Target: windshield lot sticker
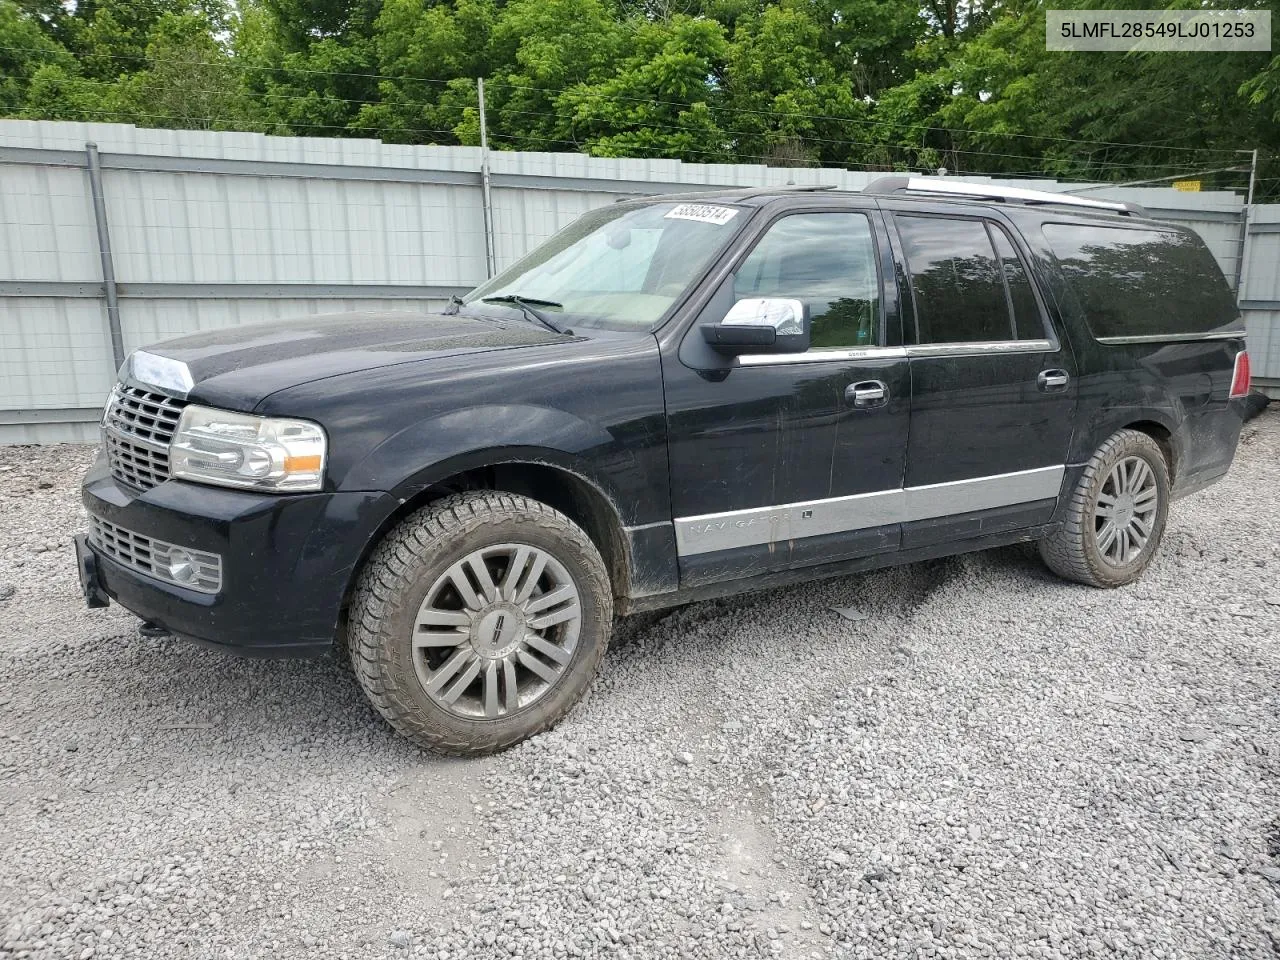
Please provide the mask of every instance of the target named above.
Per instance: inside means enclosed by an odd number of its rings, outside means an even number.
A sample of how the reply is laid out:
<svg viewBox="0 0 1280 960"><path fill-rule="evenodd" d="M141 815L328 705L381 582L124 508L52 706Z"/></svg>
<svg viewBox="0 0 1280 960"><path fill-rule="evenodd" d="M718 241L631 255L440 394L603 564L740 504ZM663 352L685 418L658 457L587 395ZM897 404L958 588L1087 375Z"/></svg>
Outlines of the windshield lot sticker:
<svg viewBox="0 0 1280 960"><path fill-rule="evenodd" d="M719 225L723 225L733 218L737 213L736 209L711 204L691 203L685 203L676 206L665 215L664 219L680 219L691 220Z"/></svg>

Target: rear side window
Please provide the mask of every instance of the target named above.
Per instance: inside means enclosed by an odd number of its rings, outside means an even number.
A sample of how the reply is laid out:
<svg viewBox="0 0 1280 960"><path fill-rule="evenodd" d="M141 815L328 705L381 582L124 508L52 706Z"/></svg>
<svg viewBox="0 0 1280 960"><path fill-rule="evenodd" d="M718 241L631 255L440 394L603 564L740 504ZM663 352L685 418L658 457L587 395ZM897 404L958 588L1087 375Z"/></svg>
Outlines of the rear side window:
<svg viewBox="0 0 1280 960"><path fill-rule="evenodd" d="M989 222L988 227L1002 266L1014 320L1016 339L1042 339L1045 334L1043 322L1027 269L1005 231Z"/></svg>
<svg viewBox="0 0 1280 960"><path fill-rule="evenodd" d="M1042 231L1062 269L1067 284L1078 301L1095 338L1197 334L1239 328L1238 314L1230 288L1211 253L1196 235L1172 230L1131 229L1093 225L1045 223Z"/></svg>
<svg viewBox="0 0 1280 960"><path fill-rule="evenodd" d="M1007 234L998 226L981 220L899 215L895 219L909 270L917 320L918 342L924 344L988 342L1044 338L1044 328L1028 272Z"/></svg>

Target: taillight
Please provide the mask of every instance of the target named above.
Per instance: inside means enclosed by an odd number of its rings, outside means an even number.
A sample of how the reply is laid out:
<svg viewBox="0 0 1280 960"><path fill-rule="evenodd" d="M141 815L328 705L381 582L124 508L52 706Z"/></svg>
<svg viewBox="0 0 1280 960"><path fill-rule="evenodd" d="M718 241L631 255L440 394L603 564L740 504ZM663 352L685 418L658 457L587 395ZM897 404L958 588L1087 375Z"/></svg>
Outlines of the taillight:
<svg viewBox="0 0 1280 960"><path fill-rule="evenodd" d="M1251 374L1249 356L1247 350L1241 350L1236 356L1232 381L1229 396L1234 399L1244 397L1249 394L1251 383Z"/></svg>

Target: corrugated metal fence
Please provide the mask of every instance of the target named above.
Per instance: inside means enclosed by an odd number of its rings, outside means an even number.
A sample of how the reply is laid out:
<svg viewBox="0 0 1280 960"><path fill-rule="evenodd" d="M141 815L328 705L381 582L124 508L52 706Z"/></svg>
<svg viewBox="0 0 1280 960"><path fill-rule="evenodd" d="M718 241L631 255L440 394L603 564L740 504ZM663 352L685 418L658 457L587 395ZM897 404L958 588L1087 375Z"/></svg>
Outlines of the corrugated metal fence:
<svg viewBox="0 0 1280 960"><path fill-rule="evenodd" d="M1246 257L1240 287L1239 303L1248 323L1249 337L1248 345L1255 383L1274 397L1280 397L1280 204L1253 205L1249 212Z"/></svg>
<svg viewBox="0 0 1280 960"><path fill-rule="evenodd" d="M98 411L114 378L116 353L188 332L299 314L377 307L414 310L431 307L476 285L487 273L479 148L391 146L377 141L270 137L253 134L138 129L128 125L0 121L0 443L93 439ZM571 154L494 152L490 155L493 243L498 270L584 212L622 197L723 186L826 184L857 190L879 175L830 169L687 164L671 160L603 159ZM1160 217L1190 225L1204 235L1229 278L1240 271L1243 203L1236 194L1128 188L1089 191L1090 196L1136 200ZM1257 207L1251 219L1250 254L1244 273L1258 375L1280 378L1279 277L1280 208ZM1043 180L1042 190L1079 187ZM112 313L118 314L118 344L112 344ZM95 217L94 183L100 188L100 216Z"/></svg>

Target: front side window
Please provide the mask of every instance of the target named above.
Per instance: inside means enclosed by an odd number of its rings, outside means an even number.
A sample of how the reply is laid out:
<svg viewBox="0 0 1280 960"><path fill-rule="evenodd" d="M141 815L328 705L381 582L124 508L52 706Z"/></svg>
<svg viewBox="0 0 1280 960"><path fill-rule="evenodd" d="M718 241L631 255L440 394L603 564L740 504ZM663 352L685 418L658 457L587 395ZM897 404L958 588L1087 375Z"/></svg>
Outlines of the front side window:
<svg viewBox="0 0 1280 960"><path fill-rule="evenodd" d="M708 264L740 228L748 213L732 204L657 202L641 205L611 205L586 214L506 270L464 297L467 306L481 312L487 301L501 303L493 298L518 297L555 316L563 326L643 331L652 330L680 295L703 274Z"/></svg>
<svg viewBox="0 0 1280 960"><path fill-rule="evenodd" d="M876 344L880 317L880 290L876 262L876 249L868 218L862 213L807 213L786 215L771 225L737 270L734 279L735 300L762 297L799 299L808 306L811 319L811 348L846 348Z"/></svg>
<svg viewBox="0 0 1280 960"><path fill-rule="evenodd" d="M923 344L970 343L1044 339L1045 328L1028 269L1004 229L997 224L975 219L899 215L894 217L908 267L917 324L917 342Z"/></svg>

